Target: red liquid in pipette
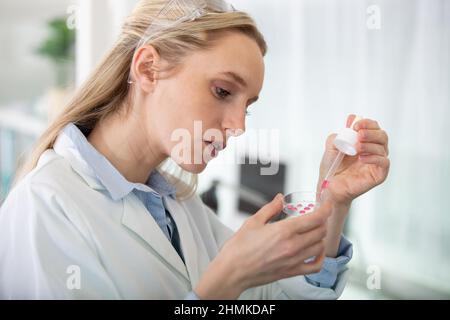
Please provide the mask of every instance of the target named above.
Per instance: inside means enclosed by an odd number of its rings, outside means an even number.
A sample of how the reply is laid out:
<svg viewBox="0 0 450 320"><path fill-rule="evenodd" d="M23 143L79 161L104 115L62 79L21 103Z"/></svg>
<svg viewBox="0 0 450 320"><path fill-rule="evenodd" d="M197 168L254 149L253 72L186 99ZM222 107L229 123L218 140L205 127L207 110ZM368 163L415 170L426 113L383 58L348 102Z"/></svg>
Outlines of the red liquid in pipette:
<svg viewBox="0 0 450 320"><path fill-rule="evenodd" d="M324 180L321 186L321 191L327 188L328 188L329 184L329 181L328 180Z"/></svg>
<svg viewBox="0 0 450 320"><path fill-rule="evenodd" d="M319 198L321 201L322 195L324 190L328 188L329 184L329 180L324 180L322 183L319 194Z"/></svg>

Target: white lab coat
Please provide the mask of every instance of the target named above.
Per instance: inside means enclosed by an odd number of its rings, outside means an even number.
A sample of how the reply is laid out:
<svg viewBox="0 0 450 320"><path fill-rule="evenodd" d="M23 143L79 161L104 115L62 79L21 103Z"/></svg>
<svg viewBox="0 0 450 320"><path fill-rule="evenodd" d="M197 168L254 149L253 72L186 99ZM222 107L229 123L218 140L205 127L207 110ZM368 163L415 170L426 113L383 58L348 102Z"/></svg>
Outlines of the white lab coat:
<svg viewBox="0 0 450 320"><path fill-rule="evenodd" d="M7 299L182 299L195 287L210 261L217 255L224 242L233 234L197 196L185 201L177 201L168 197L163 198L177 225L185 258L185 265L158 225L138 198L132 193L118 201L112 200L93 172L71 145L69 140L62 139L55 148L43 153L36 168L23 179L11 192L0 210L0 298ZM301 275L246 290L239 299L337 299L345 286L348 270L339 275L334 289L321 288L310 285ZM227 279L216 279L221 283Z"/></svg>

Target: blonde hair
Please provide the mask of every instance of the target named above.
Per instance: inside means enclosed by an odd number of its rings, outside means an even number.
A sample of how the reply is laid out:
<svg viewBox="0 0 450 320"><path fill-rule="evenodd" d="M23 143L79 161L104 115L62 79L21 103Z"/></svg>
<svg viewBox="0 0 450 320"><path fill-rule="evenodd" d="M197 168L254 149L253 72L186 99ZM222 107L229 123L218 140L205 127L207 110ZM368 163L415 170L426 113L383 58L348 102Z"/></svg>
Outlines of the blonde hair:
<svg viewBox="0 0 450 320"><path fill-rule="evenodd" d="M15 183L36 167L38 161L43 152L52 148L59 133L67 124L74 123L87 136L99 121L118 111L125 102L130 102L129 85L127 81L135 49L152 20L168 1L164 0L141 0L123 25L121 34L113 47L105 56L88 78L77 91L62 113L53 121L39 139L26 162L18 171L15 179ZM176 65L189 52L205 49L212 46L211 40L219 36L220 31L235 31L243 33L255 40L259 46L263 55L266 55L267 48L264 38L257 28L253 19L242 11L229 12L207 15L193 21L184 22L181 26L167 31L148 41L158 52L160 56L172 65ZM185 171L178 166L168 163L169 158L156 168L174 185L184 185L181 189L177 188L177 197L181 199L190 197L195 193L197 186L197 174L192 174Z"/></svg>

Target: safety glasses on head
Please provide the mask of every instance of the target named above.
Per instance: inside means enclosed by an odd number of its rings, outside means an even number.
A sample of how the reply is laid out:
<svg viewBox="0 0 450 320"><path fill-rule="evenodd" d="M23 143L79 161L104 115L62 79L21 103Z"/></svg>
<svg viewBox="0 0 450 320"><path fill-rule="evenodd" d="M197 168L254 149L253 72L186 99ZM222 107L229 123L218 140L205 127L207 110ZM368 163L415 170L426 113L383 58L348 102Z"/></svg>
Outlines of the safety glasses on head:
<svg viewBox="0 0 450 320"><path fill-rule="evenodd" d="M136 47L135 51L153 39L161 35L166 30L175 28L184 22L191 21L210 14L224 13L236 11L232 5L223 0L168 0L167 2L154 18L144 33ZM130 72L128 83L133 83Z"/></svg>

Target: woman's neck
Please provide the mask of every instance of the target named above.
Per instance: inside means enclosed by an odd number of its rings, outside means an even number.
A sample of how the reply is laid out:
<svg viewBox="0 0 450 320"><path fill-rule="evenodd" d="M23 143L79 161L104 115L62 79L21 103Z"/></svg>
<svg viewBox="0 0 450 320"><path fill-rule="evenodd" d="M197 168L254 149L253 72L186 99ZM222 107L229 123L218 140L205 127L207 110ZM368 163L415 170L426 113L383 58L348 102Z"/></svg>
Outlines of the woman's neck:
<svg viewBox="0 0 450 320"><path fill-rule="evenodd" d="M98 122L88 137L88 141L101 153L109 160L112 164L128 181L136 183L146 183L151 171L155 169L166 157L159 149L157 143L151 139L152 135L146 130L142 117L133 116L131 112L126 115L120 114L114 115Z"/></svg>

